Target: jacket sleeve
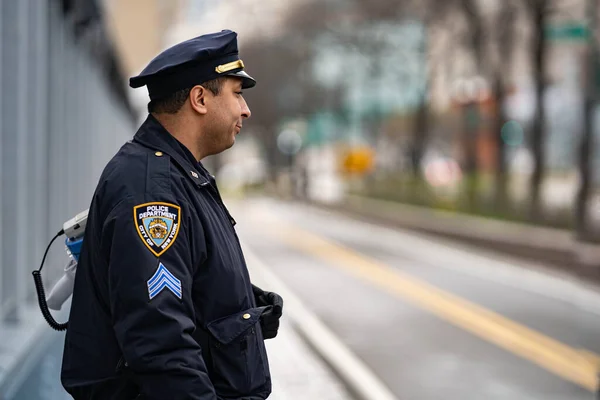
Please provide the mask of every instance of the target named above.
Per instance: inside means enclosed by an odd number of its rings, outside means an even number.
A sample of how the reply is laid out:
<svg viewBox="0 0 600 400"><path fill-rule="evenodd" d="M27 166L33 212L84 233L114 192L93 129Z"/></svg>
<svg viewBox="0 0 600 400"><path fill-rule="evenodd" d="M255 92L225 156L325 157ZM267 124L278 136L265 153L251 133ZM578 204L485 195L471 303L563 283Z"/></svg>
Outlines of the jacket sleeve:
<svg viewBox="0 0 600 400"><path fill-rule="evenodd" d="M192 299L193 266L198 254L205 253L201 223L190 214L191 210L163 196L151 198L147 197L125 199L113 209L103 225L103 249L109 256L108 264L110 308L114 330L127 367L132 371L145 399L176 399L216 400L215 390L209 378L199 345L191 336L195 328L195 317ZM191 248L191 237L196 248Z"/></svg>

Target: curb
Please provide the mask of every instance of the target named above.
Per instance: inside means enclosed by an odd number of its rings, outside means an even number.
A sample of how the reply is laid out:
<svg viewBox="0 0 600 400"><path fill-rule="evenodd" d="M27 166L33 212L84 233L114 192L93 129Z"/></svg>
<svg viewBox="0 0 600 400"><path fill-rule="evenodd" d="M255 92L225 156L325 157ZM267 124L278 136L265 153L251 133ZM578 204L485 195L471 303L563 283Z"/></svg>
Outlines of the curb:
<svg viewBox="0 0 600 400"><path fill-rule="evenodd" d="M288 318L298 333L307 343L325 362L342 381L343 383L356 398L362 400L399 400L365 364L324 325L280 279L276 277L262 261L257 257L253 251L243 244L243 251L254 282L258 285L263 285L276 292L284 298L285 308L284 316Z"/></svg>

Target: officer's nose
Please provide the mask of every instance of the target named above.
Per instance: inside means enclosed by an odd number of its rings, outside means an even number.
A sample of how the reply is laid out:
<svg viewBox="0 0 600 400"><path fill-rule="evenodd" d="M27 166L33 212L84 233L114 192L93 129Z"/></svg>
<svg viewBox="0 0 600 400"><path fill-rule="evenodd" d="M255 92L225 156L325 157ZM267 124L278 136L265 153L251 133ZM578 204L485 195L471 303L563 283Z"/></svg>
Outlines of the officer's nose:
<svg viewBox="0 0 600 400"><path fill-rule="evenodd" d="M241 103L242 111L242 117L245 118L250 118L251 114L251 112L244 98L241 98L242 104Z"/></svg>

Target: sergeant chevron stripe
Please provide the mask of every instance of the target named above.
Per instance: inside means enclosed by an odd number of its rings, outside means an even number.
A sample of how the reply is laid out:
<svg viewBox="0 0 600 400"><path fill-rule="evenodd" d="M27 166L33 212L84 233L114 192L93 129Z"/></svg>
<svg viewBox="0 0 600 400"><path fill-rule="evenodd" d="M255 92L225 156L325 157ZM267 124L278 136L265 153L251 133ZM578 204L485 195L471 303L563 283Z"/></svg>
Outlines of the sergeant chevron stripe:
<svg viewBox="0 0 600 400"><path fill-rule="evenodd" d="M153 276L147 282L150 301L152 299L164 289L168 289L180 299L182 298L182 294L181 281L174 276L161 262L159 265L157 270Z"/></svg>

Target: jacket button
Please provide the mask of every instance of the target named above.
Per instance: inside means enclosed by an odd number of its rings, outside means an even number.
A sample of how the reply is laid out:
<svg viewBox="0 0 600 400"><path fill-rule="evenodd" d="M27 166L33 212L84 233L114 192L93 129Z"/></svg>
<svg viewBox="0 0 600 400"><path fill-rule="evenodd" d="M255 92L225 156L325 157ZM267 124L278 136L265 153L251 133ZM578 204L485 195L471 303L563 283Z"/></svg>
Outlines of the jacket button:
<svg viewBox="0 0 600 400"><path fill-rule="evenodd" d="M159 157L163 156L163 153L159 151L157 151L156 153L155 151L155 156Z"/></svg>
<svg viewBox="0 0 600 400"><path fill-rule="evenodd" d="M247 313L243 315L243 319L247 319L246 320L250 318L251 316L251 315Z"/></svg>

